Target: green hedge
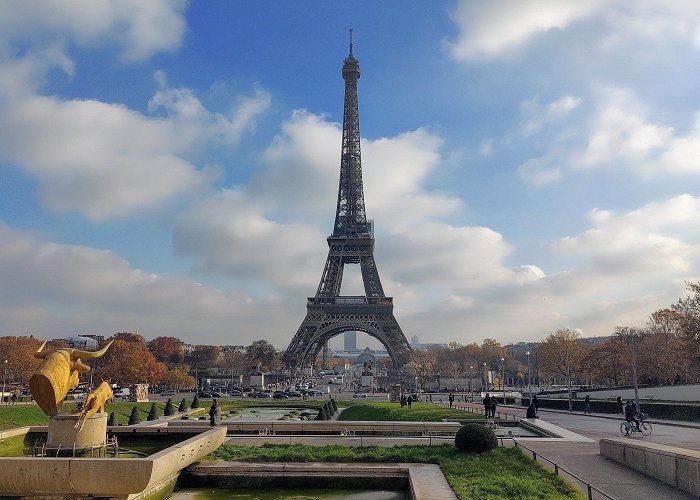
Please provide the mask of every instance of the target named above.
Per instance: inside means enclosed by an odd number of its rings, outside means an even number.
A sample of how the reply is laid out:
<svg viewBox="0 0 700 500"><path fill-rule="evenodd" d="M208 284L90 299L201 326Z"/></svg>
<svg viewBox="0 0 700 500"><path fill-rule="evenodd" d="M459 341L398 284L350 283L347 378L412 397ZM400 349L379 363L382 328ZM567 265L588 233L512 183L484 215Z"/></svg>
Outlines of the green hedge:
<svg viewBox="0 0 700 500"><path fill-rule="evenodd" d="M640 410L651 418L687 421L700 422L700 405L696 404L678 403L669 403L640 401ZM594 413L598 413L619 414L617 402L613 400L598 400L590 399L591 408ZM548 408L569 411L568 399L555 399L538 397L540 408ZM585 404L584 399L572 399L572 410L578 412L583 412ZM529 398L523 398L522 403L523 406L529 406Z"/></svg>

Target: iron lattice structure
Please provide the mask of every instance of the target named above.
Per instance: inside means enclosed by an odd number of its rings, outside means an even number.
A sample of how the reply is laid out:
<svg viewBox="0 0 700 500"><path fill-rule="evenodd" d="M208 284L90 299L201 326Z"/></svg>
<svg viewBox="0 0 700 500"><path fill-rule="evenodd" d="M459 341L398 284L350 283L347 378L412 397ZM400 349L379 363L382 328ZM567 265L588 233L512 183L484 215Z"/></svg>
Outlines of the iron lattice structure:
<svg viewBox="0 0 700 500"><path fill-rule="evenodd" d="M360 77L359 61L353 56L351 39L349 55L344 61L342 75L345 82L344 111L340 175L336 215L332 235L327 238L329 253L315 297L308 298L306 316L287 349L285 353L285 361L290 368L301 368L312 365L319 352L332 337L347 331L362 331L379 340L386 348L396 368L400 367L408 361L411 348L393 314L393 300L384 294L374 258L374 239L372 222L367 220L364 201L360 144L358 101L358 81ZM344 264L359 264L365 291L365 296L340 296Z"/></svg>

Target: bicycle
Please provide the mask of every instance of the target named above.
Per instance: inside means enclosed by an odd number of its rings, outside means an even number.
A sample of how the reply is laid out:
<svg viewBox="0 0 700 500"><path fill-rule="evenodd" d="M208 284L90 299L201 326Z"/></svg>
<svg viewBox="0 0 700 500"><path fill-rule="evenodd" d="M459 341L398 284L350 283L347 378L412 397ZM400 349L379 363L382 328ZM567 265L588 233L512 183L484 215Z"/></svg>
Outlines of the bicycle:
<svg viewBox="0 0 700 500"><path fill-rule="evenodd" d="M646 416L645 414L639 414L639 431L637 430L637 426L634 422L630 422L624 421L620 426L620 430L622 434L627 437L631 436L636 432L641 432L642 435L647 436L651 435L652 431L652 427L650 423L645 422Z"/></svg>

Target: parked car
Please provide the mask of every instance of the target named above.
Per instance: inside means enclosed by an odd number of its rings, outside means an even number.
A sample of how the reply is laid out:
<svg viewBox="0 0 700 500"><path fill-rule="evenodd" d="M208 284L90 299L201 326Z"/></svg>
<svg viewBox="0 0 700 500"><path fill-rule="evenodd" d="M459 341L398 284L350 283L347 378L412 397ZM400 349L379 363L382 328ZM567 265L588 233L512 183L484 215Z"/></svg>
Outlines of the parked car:
<svg viewBox="0 0 700 500"><path fill-rule="evenodd" d="M230 392L230 396L233 397L239 397L243 396L243 392L239 390L235 389L232 389Z"/></svg>
<svg viewBox="0 0 700 500"><path fill-rule="evenodd" d="M289 397L289 396L282 392L278 391L274 393L272 397L274 399L288 399Z"/></svg>
<svg viewBox="0 0 700 500"><path fill-rule="evenodd" d="M256 392L254 396L252 397L259 398L271 398L272 396L272 394L271 393L263 392Z"/></svg>
<svg viewBox="0 0 700 500"><path fill-rule="evenodd" d="M366 398L367 396L367 394L362 392L356 392L353 394L353 398Z"/></svg>
<svg viewBox="0 0 700 500"><path fill-rule="evenodd" d="M307 396L321 396L324 394L320 391L314 390L309 390L306 392Z"/></svg>
<svg viewBox="0 0 700 500"><path fill-rule="evenodd" d="M199 391L196 393L199 398L208 398L213 397L212 393L205 391Z"/></svg>

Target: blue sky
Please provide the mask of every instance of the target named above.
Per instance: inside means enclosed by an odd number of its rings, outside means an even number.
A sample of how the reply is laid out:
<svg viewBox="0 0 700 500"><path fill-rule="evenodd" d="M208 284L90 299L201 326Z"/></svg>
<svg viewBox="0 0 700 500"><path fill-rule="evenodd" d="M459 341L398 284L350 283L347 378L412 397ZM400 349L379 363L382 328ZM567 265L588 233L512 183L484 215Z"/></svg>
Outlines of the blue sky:
<svg viewBox="0 0 700 500"><path fill-rule="evenodd" d="M0 334L46 337L139 330L148 339L168 334L192 343L247 344L262 337L285 349L304 317L306 297L314 294L325 262L337 195L343 98L342 62L348 51L348 27L353 26L354 51L362 70L359 92L366 208L375 225L377 265L386 293L394 297L395 314L406 335L426 342L537 341L561 327L578 328L584 336L608 335L619 325L643 326L651 313L685 295L685 283L699 277L700 155L700 6L693 2L539 0L475 2L191 2L6 1L0 4ZM347 269L343 294L360 292L359 270Z"/></svg>

